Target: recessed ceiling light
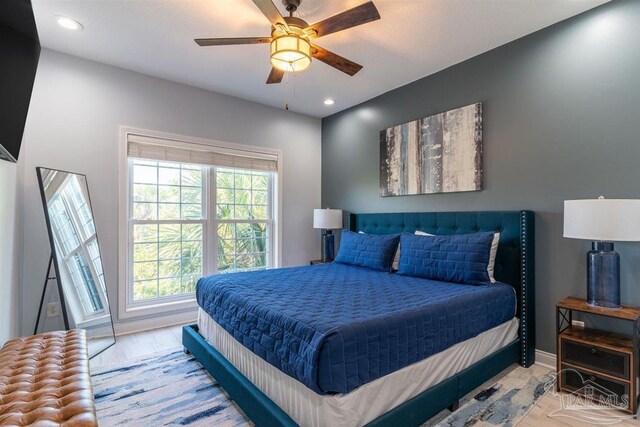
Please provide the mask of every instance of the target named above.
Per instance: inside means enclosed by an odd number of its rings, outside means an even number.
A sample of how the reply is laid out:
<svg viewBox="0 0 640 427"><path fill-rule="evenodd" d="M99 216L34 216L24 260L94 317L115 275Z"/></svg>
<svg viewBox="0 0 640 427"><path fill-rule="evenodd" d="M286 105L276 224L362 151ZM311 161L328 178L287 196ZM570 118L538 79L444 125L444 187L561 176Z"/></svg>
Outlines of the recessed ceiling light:
<svg viewBox="0 0 640 427"><path fill-rule="evenodd" d="M73 30L82 30L83 28L82 24L79 22L71 18L63 16L57 16L53 17L55 18L58 24L62 27L66 29Z"/></svg>
<svg viewBox="0 0 640 427"><path fill-rule="evenodd" d="M332 99L328 98L324 100L324 105L332 105L336 102Z"/></svg>

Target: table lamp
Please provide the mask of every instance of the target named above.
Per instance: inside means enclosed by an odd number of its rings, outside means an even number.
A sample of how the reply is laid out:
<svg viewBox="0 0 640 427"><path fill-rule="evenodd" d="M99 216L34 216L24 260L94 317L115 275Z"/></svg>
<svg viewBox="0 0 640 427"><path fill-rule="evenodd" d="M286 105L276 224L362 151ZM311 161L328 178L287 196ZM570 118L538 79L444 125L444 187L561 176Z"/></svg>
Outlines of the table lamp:
<svg viewBox="0 0 640 427"><path fill-rule="evenodd" d="M322 261L327 262L334 260L334 236L332 233L332 229L338 229L342 228L343 221L342 218L342 210L336 209L314 209L313 227L317 229L323 229L322 238Z"/></svg>
<svg viewBox="0 0 640 427"><path fill-rule="evenodd" d="M564 202L564 237L592 240L592 250L587 253L587 302L595 306L609 308L620 308L620 258L618 253L614 251L614 241L640 241L640 200L624 199L606 199L600 195L600 199L576 200L568 200Z"/></svg>

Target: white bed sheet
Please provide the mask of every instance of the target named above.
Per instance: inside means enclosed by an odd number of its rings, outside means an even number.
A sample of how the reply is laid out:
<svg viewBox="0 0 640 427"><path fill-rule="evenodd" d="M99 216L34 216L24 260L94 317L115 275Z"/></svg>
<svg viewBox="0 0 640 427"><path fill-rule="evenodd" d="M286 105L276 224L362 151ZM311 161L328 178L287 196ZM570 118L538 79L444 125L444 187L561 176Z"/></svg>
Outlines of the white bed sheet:
<svg viewBox="0 0 640 427"><path fill-rule="evenodd" d="M508 344L517 338L519 320L515 318L466 341L457 344L444 351L361 386L347 394L321 395L316 393L297 380L285 374L262 359L241 344L219 325L203 310L199 309L198 324L200 334L258 388L281 408L295 421L302 426L315 427L362 426L440 382L452 376Z"/></svg>

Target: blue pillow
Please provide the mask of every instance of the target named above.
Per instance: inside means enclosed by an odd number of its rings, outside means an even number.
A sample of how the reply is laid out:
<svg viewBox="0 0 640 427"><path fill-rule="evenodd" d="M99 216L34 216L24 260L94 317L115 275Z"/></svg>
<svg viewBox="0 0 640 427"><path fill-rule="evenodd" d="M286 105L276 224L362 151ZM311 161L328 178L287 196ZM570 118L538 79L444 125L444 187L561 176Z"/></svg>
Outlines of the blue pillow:
<svg viewBox="0 0 640 427"><path fill-rule="evenodd" d="M362 234L349 231L343 229L341 237L339 252L334 262L353 265L379 271L389 271L394 256L398 246L400 234L388 235Z"/></svg>
<svg viewBox="0 0 640 427"><path fill-rule="evenodd" d="M399 263L398 274L423 278L440 281L476 285L491 284L487 269L494 232L481 232L471 234L428 236L418 236L410 234L402 234L400 240L402 248Z"/></svg>

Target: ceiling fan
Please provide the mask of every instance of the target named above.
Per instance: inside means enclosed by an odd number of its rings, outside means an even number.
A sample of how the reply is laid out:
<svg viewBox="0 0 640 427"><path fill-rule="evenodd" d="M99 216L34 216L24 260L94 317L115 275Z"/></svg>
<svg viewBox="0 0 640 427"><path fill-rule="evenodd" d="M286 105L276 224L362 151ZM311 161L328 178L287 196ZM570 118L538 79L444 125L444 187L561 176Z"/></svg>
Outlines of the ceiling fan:
<svg viewBox="0 0 640 427"><path fill-rule="evenodd" d="M271 0L252 0L272 24L272 32L270 37L216 38L194 39L199 46L214 46L270 43L270 48L272 69L266 82L268 84L281 83L285 72L298 72L307 69L311 64L312 57L321 61L351 76L355 75L360 70L362 66L312 43L314 39L330 34L380 19L379 13L372 1L366 3L333 16L311 25L299 18L293 16L302 0L281 0L290 15L284 18Z"/></svg>

